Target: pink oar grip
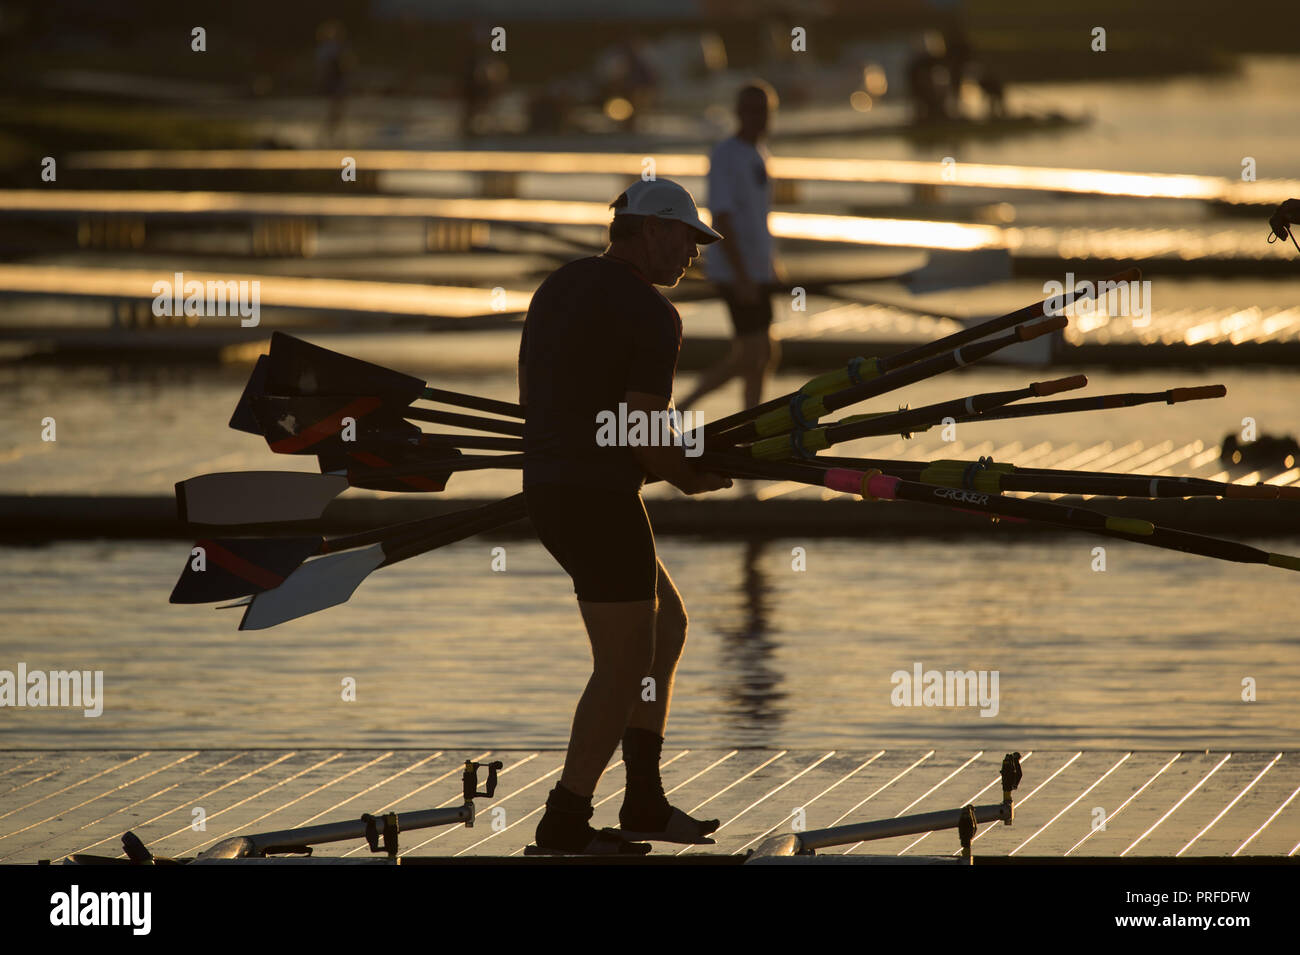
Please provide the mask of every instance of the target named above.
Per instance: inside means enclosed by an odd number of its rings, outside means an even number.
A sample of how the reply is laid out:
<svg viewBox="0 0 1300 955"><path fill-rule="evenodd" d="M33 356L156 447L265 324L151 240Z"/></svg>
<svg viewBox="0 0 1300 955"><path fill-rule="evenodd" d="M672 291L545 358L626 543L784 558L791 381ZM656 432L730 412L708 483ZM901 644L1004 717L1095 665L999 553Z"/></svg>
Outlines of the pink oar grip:
<svg viewBox="0 0 1300 955"><path fill-rule="evenodd" d="M855 494L860 494L862 489L862 480L863 472L855 470L842 468L834 468L827 470L825 477L825 486L830 489Z"/></svg>
<svg viewBox="0 0 1300 955"><path fill-rule="evenodd" d="M867 481L867 489L869 494L874 497L887 500L895 499L897 486L901 479L887 475L876 475Z"/></svg>
<svg viewBox="0 0 1300 955"><path fill-rule="evenodd" d="M885 475L874 475L864 483L865 472L853 469L835 468L827 470L824 482L826 487L834 490L861 495L883 499L893 499L899 479Z"/></svg>

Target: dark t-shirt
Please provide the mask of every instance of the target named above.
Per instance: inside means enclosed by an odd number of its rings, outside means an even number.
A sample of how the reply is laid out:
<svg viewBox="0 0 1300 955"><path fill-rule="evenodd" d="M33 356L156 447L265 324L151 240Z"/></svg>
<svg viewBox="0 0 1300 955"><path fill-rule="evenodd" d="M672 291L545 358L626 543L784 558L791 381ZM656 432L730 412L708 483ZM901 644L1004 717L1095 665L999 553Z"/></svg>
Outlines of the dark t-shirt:
<svg viewBox="0 0 1300 955"><path fill-rule="evenodd" d="M617 414L628 390L670 397L683 328L677 309L628 263L596 255L571 262L552 273L534 294L526 317L519 356L526 377L523 486L546 483L637 490L646 478L630 447L597 445L597 415L602 411Z"/></svg>

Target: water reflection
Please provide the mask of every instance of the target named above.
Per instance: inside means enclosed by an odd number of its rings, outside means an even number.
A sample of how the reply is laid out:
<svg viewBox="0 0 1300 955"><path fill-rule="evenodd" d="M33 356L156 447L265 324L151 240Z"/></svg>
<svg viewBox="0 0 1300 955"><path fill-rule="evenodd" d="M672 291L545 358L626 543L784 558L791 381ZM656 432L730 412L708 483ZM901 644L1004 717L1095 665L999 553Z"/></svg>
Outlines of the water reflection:
<svg viewBox="0 0 1300 955"><path fill-rule="evenodd" d="M783 689L784 675L773 663L779 644L773 637L771 625L772 590L762 567L762 557L772 543L751 539L742 545L740 586L736 592L740 599L730 625L718 626L720 654L719 671L731 679L717 689L728 739L733 745L768 746L779 736L788 711L783 702L789 694Z"/></svg>

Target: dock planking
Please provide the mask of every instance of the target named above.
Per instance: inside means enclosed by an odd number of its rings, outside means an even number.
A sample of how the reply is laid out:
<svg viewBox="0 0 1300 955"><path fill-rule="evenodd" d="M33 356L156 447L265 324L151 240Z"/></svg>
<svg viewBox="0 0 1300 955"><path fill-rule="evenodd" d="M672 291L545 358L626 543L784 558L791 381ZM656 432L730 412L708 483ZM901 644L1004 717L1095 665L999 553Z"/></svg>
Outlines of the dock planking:
<svg viewBox="0 0 1300 955"><path fill-rule="evenodd" d="M466 759L504 761L494 798L476 800L476 824L403 832L401 859L521 859L562 768L564 751L324 750L187 750L146 751L0 751L0 862L12 865L62 859L76 853L121 857L120 836L134 830L157 856L188 858L230 836L353 819L367 813L453 807L461 803L460 771ZM1241 858L1258 860L1296 857L1300 842L1300 753L1272 751L1186 752L1052 750L1022 753L1024 779L1015 795L1015 825L983 824L974 839L974 858L1035 859ZM1001 750L878 750L687 749L668 745L661 772L669 800L697 817L720 819L715 846L656 845L655 858L741 857L775 834L999 802ZM819 854L930 862L957 854L956 833L944 831L827 848ZM594 825L616 826L624 772L616 754L594 797ZM314 855L361 861L371 856L363 842L317 845Z"/></svg>

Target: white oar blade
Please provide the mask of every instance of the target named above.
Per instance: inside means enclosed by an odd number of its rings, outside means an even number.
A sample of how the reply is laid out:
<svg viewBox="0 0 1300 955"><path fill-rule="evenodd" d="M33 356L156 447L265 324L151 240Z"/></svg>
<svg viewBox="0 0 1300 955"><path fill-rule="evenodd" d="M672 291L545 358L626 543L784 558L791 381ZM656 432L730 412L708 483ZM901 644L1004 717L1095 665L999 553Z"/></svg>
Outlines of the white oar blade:
<svg viewBox="0 0 1300 955"><path fill-rule="evenodd" d="M176 492L181 520L196 524L249 524L318 519L329 503L349 486L346 476L305 472L249 471L207 474L177 483Z"/></svg>
<svg viewBox="0 0 1300 955"><path fill-rule="evenodd" d="M239 630L265 629L347 601L366 577L384 562L385 555L381 544L374 544L367 547L317 558L306 562L297 569L279 586L255 595L239 626Z"/></svg>

